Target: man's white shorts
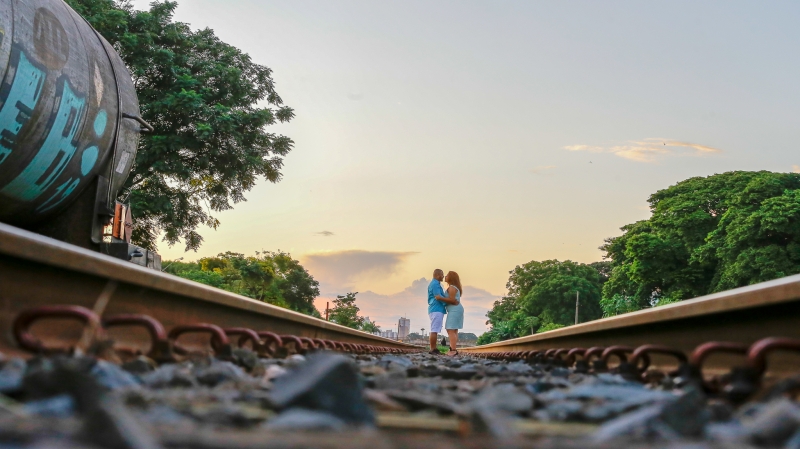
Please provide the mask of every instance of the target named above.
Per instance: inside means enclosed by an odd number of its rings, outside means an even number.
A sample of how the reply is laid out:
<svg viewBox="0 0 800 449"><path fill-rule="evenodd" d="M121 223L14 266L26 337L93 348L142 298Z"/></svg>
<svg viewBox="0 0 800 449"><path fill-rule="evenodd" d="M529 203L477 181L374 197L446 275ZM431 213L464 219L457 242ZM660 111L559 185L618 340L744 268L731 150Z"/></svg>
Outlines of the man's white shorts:
<svg viewBox="0 0 800 449"><path fill-rule="evenodd" d="M435 333L440 333L442 328L444 313L440 312L430 312L429 317L431 322L430 327L430 332Z"/></svg>

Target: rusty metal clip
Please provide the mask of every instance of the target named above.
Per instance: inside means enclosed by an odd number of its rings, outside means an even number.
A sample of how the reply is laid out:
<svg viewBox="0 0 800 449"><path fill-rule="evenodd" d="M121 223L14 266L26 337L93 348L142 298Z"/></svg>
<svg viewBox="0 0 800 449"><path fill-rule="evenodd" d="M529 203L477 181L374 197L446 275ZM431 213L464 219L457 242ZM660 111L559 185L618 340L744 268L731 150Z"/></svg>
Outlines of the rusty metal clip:
<svg viewBox="0 0 800 449"><path fill-rule="evenodd" d="M231 359L233 355L231 346L228 338L223 329L216 325L205 323L199 323L197 324L176 326L170 330L168 337L173 343L173 347L177 352L188 353L189 351L177 344L176 340L183 334L192 333L206 333L211 335L210 345L219 359Z"/></svg>
<svg viewBox="0 0 800 449"><path fill-rule="evenodd" d="M726 376L727 380L717 376L707 381L703 373L703 362L711 355L719 352L746 355L749 349L748 345L743 343L719 341L714 341L705 343L695 348L689 359L687 366L681 370L680 375L690 380L700 384L706 392L714 394L718 393L723 389L724 385L729 384L731 375Z"/></svg>
<svg viewBox="0 0 800 449"><path fill-rule="evenodd" d="M651 363L649 355L652 354L660 354L672 356L678 360L680 364L686 364L688 361L686 354L679 350L667 346L648 344L637 347L632 353L630 363L640 371L644 372L648 369ZM644 363L639 367L639 361Z"/></svg>
<svg viewBox="0 0 800 449"><path fill-rule="evenodd" d="M149 333L151 340L151 347L147 354L148 357L159 363L171 363L176 361L173 351L172 343L168 338L167 334L162 324L157 320L147 315L141 314L120 314L103 318L102 324L104 328L123 326L135 326L144 327Z"/></svg>
<svg viewBox="0 0 800 449"><path fill-rule="evenodd" d="M283 342L282 347L288 352L293 351L293 353L304 354L305 350L302 341L297 336L291 335L281 335L280 337Z"/></svg>
<svg viewBox="0 0 800 449"><path fill-rule="evenodd" d="M74 347L49 348L29 332L30 326L36 321L47 318L68 318L75 319L92 328L96 338L102 336L102 328L100 318L92 311L84 307L68 305L55 305L53 306L43 306L25 310L18 315L13 324L13 334L20 348L31 352L47 354L70 352L74 351Z"/></svg>
<svg viewBox="0 0 800 449"><path fill-rule="evenodd" d="M224 328L223 331L228 337L239 337L236 342L238 347L242 348L247 341L250 341L252 346L252 350L262 357L268 356L271 354L270 349L261 343L261 339L258 333L251 329L240 327L235 327L233 328ZM218 342L214 342L213 344L218 344Z"/></svg>

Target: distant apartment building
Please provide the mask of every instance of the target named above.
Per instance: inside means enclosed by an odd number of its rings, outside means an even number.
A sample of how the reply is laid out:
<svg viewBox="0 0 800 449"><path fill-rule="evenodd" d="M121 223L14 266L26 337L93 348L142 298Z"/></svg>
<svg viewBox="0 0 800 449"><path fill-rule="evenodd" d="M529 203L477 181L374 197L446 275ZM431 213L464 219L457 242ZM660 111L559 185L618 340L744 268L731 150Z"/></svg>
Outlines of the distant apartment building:
<svg viewBox="0 0 800 449"><path fill-rule="evenodd" d="M380 336L386 338L390 339L397 340L398 334L393 330L388 330L380 332Z"/></svg>
<svg viewBox="0 0 800 449"><path fill-rule="evenodd" d="M401 341L407 338L410 332L410 319L400 317L398 324L398 336Z"/></svg>

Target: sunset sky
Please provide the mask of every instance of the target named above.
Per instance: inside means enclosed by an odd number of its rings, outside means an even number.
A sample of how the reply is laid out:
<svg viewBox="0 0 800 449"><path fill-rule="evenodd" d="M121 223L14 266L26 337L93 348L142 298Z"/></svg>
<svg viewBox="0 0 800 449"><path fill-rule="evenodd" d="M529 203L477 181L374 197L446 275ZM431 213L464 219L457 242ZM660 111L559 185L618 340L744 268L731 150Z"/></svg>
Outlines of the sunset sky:
<svg viewBox="0 0 800 449"><path fill-rule="evenodd" d="M736 170L800 171L800 51L800 2L712 2L354 1L180 0L176 18L196 28L211 27L223 40L248 52L255 61L273 69L279 95L297 112L293 122L271 128L295 140L278 185L261 181L234 210L216 214L222 224L218 230L200 229L206 241L198 252L185 254L182 245L159 247L163 258L192 260L229 250L249 254L260 249L289 251L320 281L325 298L357 290L361 310L385 328L395 327L399 315L410 316L414 331L427 326L424 287L434 268L458 271L465 285L466 332L483 333L486 310L504 292L509 270L530 260L565 259L587 262L600 260L602 239L620 234L619 227L649 216L646 200L650 194L686 178ZM147 2L136 0L134 6L145 9Z"/></svg>

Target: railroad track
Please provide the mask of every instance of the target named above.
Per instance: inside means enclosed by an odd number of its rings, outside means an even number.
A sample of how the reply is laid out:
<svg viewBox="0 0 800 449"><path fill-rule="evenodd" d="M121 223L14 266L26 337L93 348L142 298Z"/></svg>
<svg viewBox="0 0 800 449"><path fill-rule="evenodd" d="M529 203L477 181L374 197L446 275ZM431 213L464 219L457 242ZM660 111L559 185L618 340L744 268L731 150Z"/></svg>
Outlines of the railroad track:
<svg viewBox="0 0 800 449"><path fill-rule="evenodd" d="M232 429L152 424L150 436L168 447L387 447L492 447L499 437L514 447L585 447L589 435L613 435L614 425L597 427L623 411L603 385L627 389L623 400L643 394L662 424L674 425L668 412L676 397L700 394L693 408L707 407L706 397L735 406L774 386L775 381L797 373L800 366L800 275L644 311L599 320L541 334L460 350L468 356L462 361L419 354L422 348L371 335L128 263L0 223L0 353L10 356L53 353L64 347L78 348L103 358L89 342L113 342L112 356L141 363L143 353L159 364L126 366L126 370L144 369L140 383L158 385L146 372L168 373L177 359L195 366L180 382L208 382L208 370L232 373L221 361L246 367L252 385L242 391L266 389L270 398L254 411L237 411L237 420L272 423L285 419L293 402L280 403L294 389L296 402L314 391L351 398L326 411L346 410L350 404L368 400L378 413L362 422L380 427L381 433L365 434L351 429L333 436L317 433L243 432ZM88 438L67 421L30 421L24 413L5 423L0 412L0 440L31 439L47 433L106 446L107 440ZM203 423L205 402L199 414L187 403L200 402L208 390L175 392L159 397L157 385L146 401L162 401ZM582 392L580 414L563 416L563 396L546 394L550 388ZM292 354L312 354L303 363L317 367L271 378L271 370L294 369ZM358 366L344 369L342 357L312 353L324 349L350 354ZM234 340L246 345L261 357L259 363L242 355ZM597 403L606 403L616 411L598 419ZM704 434L679 428L678 437L698 438ZM438 399L421 394L415 376L424 383L422 391L438 391ZM368 388L362 394L355 370L359 370ZM743 429L750 443L760 441L751 430ZM308 383L309 393L297 392L297 383ZM8 364L0 359L0 381ZM622 375L614 380L602 376L607 372ZM12 406L12 415L24 409L22 405ZM384 357L388 354L412 354L408 357ZM660 391L647 394L643 384Z"/></svg>
<svg viewBox="0 0 800 449"><path fill-rule="evenodd" d="M23 355L12 330L15 318L23 311L40 306L79 306L92 311L101 306L100 315L145 314L160 322L167 332L177 326L207 323L223 328L245 328L304 338L333 341L347 344L370 345L399 350L417 350L414 346L362 332L265 303L142 267L0 223L0 328L2 332L0 351L8 355ZM54 346L74 345L82 337L83 323L74 321L44 319L31 325L36 336ZM149 339L146 330L127 327L108 330L121 346L136 347ZM185 339L188 346L200 346L202 338L190 334Z"/></svg>
<svg viewBox="0 0 800 449"><path fill-rule="evenodd" d="M9 354L24 354L13 334L13 320L24 310L40 306L68 305L94 309L101 305L103 315L145 314L159 321L167 331L177 326L207 323L224 328L245 328L305 338L410 351L420 348L365 333L173 276L147 269L0 223L0 326L3 330L0 351ZM635 348L644 345L660 345L688 355L705 343L719 341L749 345L768 337L800 338L800 274L777 280L659 307L581 324L544 333L460 350L465 353L502 358L518 358L540 352L561 350L559 357L573 350L619 346ZM37 335L58 345L74 344L82 336L82 323L50 322L32 325ZM800 359L794 352L777 351L768 359L769 376L783 376L797 371ZM147 340L146 330L126 328L109 332L121 345L134 347ZM705 368L712 372L724 371L741 362L741 355L721 353L705 360ZM680 361L673 356L654 353L651 357L653 367L674 368ZM201 346L203 339L189 337L186 342Z"/></svg>
<svg viewBox="0 0 800 449"><path fill-rule="evenodd" d="M649 309L580 324L543 333L486 345L460 349L465 353L515 357L525 352L563 349L562 353L575 348L607 347L619 345L635 348L644 345L660 345L688 355L701 345L711 342L720 341L748 346L760 340L771 337L800 339L800 274L772 281ZM797 372L800 365L800 357L796 352L776 351L770 356L768 367L771 375L781 376ZM718 354L704 362L708 371L724 371L741 363L741 355ZM653 354L654 365L666 368L676 367L677 363L675 356Z"/></svg>

